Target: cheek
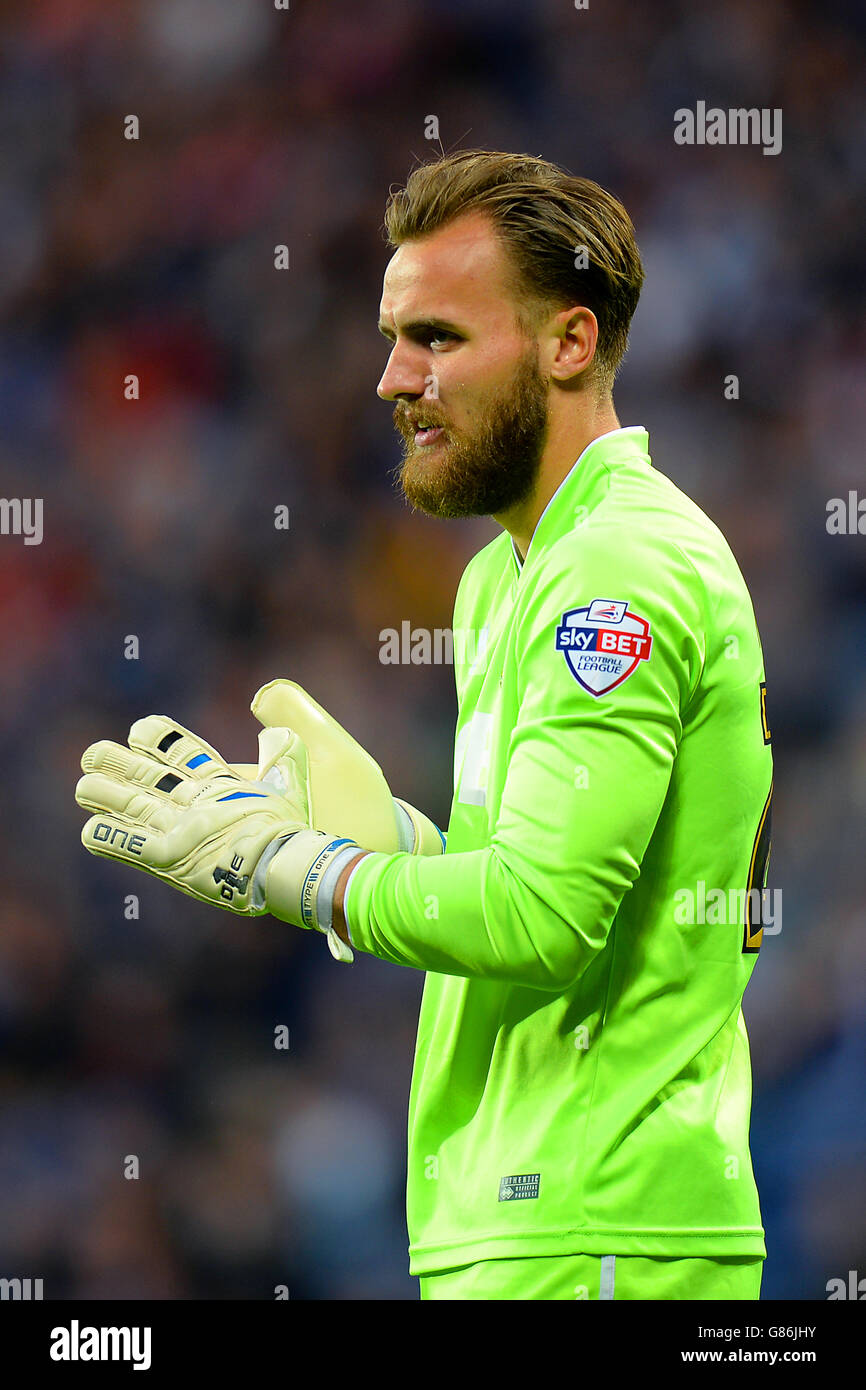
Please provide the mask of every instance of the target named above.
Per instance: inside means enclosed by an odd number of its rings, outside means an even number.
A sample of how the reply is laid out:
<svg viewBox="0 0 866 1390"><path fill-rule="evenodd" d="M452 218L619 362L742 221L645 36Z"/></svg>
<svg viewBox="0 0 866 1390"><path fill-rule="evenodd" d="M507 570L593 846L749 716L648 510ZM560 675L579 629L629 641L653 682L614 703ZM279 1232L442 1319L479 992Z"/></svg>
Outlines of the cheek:
<svg viewBox="0 0 866 1390"><path fill-rule="evenodd" d="M436 380L428 384L427 393L430 399L436 399L435 390L443 408L457 424L463 421L470 423L474 415L513 390L515 373L520 359L519 352L505 360L501 353L479 358L470 365L464 361L455 371L450 362L443 362L441 370L430 373Z"/></svg>
<svg viewBox="0 0 866 1390"><path fill-rule="evenodd" d="M438 393L444 407L459 412L471 411L495 398L505 389L506 381L499 372L481 371L468 372L464 370L450 375L444 372L437 375Z"/></svg>

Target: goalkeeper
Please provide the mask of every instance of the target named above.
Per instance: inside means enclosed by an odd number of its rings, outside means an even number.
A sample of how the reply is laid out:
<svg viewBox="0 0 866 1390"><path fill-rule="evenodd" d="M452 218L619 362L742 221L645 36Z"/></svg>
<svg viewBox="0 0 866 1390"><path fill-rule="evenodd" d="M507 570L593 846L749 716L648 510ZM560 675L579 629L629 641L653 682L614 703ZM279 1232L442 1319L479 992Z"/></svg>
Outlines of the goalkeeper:
<svg viewBox="0 0 866 1390"><path fill-rule="evenodd" d="M752 1066L741 1002L762 941L761 906L769 853L772 768L761 646L747 587L720 530L651 463L646 429L619 425L611 394L644 274L624 207L598 186L530 156L465 151L419 167L390 198L385 220L394 252L386 271L379 323L392 348L379 388L405 444L400 483L409 503L435 516L493 516L503 530L468 563L455 600L454 629L484 634L483 659L454 662L458 700L453 799L446 841L422 814L392 798L373 762L291 683L273 682L253 702L263 727L256 767L231 767L200 738L160 715L137 721L127 746L99 743L85 753L78 800L93 813L82 834L87 848L152 872L189 894L242 913L267 913L326 934L333 954L347 963L358 950L426 973L409 1107L408 1212L410 1266L425 1299L758 1299L766 1247L749 1147Z"/></svg>

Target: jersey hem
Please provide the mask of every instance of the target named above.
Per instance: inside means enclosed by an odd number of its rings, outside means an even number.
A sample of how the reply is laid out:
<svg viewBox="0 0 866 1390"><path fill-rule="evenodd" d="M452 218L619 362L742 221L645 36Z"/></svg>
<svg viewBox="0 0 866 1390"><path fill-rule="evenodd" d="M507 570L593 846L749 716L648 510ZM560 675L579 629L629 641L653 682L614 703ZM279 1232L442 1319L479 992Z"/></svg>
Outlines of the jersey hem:
<svg viewBox="0 0 866 1390"><path fill-rule="evenodd" d="M409 1275L423 1275L483 1260L516 1257L584 1254L682 1258L709 1257L727 1255L767 1257L764 1231L752 1228L690 1232L650 1230L643 1232L630 1232L612 1228L589 1231L541 1231L495 1235L472 1239L409 1246Z"/></svg>

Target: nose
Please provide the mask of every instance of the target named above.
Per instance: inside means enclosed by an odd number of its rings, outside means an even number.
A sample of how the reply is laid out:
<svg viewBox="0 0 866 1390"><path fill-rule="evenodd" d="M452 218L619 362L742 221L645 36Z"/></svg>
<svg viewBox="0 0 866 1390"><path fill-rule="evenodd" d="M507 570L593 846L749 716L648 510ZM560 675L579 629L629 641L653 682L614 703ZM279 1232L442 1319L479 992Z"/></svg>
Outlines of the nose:
<svg viewBox="0 0 866 1390"><path fill-rule="evenodd" d="M384 400L395 401L401 398L414 399L424 394L427 382L421 363L407 344L395 343L377 388L377 395Z"/></svg>

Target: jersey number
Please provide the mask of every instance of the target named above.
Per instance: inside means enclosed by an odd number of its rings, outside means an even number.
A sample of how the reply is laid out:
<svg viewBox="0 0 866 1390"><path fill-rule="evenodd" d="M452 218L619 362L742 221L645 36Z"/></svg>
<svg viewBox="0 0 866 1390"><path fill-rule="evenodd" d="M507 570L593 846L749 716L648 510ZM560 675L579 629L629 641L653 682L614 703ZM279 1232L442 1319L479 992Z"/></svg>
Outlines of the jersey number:
<svg viewBox="0 0 866 1390"><path fill-rule="evenodd" d="M762 812L751 856L747 889L743 947L743 953L756 953L760 950L763 932L761 907L763 903L763 892L766 886L771 845L771 819L773 782ZM762 730L765 745L770 743L770 733L767 720L766 705L766 682L760 682L760 706Z"/></svg>

